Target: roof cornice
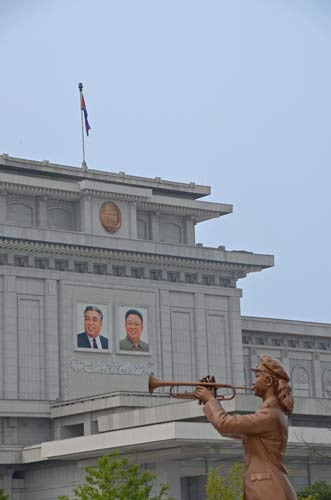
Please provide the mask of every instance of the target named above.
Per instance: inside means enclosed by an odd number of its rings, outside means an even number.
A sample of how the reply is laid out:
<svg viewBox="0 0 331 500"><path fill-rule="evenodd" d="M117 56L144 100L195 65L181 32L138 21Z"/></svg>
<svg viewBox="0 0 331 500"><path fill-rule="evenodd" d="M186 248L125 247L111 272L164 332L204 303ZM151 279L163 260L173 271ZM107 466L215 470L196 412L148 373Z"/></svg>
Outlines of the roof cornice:
<svg viewBox="0 0 331 500"><path fill-rule="evenodd" d="M36 241L25 239L8 238L0 237L0 249L31 254L42 254L71 257L99 259L103 261L113 261L127 263L134 263L142 265L152 265L173 268L193 269L197 271L225 271L236 272L243 271L246 273L259 271L268 266L250 263L236 262L228 262L222 259L218 260L205 259L197 257L186 257L179 255L169 255L122 249L104 248L45 241Z"/></svg>
<svg viewBox="0 0 331 500"><path fill-rule="evenodd" d="M120 172L116 173L112 172L89 169L85 171L81 168L52 163L47 160L41 161L29 160L20 158L10 157L7 153L0 155L0 167L3 171L19 173L24 175L31 174L40 178L56 179L80 181L81 180L91 180L106 183L111 183L119 185L132 186L152 189L160 193L167 193L170 195L177 195L191 199L196 199L210 194L210 187L191 182L187 183L164 180L159 177L151 178L129 175L124 172Z"/></svg>

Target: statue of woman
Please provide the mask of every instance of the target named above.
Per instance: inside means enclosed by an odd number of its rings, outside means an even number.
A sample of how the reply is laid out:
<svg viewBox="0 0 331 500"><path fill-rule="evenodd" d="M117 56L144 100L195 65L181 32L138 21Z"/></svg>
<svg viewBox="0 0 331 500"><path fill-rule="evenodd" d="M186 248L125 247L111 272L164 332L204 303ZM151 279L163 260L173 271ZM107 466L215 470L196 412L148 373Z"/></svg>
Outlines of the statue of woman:
<svg viewBox="0 0 331 500"><path fill-rule="evenodd" d="M283 457L285 452L288 436L287 416L293 412L293 399L289 383L289 377L280 362L270 356L264 355L255 369L255 380L253 384L255 395L262 398L263 403L256 413L243 415L237 414L230 415L226 413L220 402L216 399L213 391L204 386L197 386L195 393L195 397L205 404L204 412L208 419L218 431L224 436L241 439L245 450L244 487L244 500L297 500L296 494L288 479L286 469L283 464Z"/></svg>

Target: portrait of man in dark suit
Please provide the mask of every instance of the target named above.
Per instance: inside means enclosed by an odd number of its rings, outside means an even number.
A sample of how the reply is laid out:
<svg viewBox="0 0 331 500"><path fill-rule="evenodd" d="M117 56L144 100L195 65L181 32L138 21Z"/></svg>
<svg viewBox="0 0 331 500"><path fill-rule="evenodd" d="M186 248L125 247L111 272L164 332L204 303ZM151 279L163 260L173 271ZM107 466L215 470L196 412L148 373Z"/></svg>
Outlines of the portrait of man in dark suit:
<svg viewBox="0 0 331 500"><path fill-rule="evenodd" d="M103 318L103 314L101 310L96 306L89 305L85 307L84 314L84 332L77 334L77 348L89 348L98 350L108 349L109 343L107 337L100 335L100 332L102 328Z"/></svg>

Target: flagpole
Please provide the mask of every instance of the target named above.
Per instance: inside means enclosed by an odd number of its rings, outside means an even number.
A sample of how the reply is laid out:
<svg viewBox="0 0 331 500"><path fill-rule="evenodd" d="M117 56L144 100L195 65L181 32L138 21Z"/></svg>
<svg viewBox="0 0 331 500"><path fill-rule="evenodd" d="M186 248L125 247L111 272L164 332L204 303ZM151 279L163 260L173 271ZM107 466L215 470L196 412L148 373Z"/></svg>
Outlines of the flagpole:
<svg viewBox="0 0 331 500"><path fill-rule="evenodd" d="M85 160L85 148L84 129L83 117L82 102L82 96L83 84L80 82L78 85L79 90L80 94L80 104L81 118L81 122L82 142L82 151L83 155L82 168L84 171L87 171L87 164Z"/></svg>

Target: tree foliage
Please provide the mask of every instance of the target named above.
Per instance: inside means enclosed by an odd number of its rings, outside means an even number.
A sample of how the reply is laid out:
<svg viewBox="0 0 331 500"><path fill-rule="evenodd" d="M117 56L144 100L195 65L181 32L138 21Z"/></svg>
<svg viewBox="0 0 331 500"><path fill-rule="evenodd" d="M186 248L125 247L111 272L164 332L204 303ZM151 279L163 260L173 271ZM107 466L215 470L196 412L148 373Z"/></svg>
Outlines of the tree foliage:
<svg viewBox="0 0 331 500"><path fill-rule="evenodd" d="M307 496L300 496L299 495L298 500L318 500L318 497L315 495L309 495Z"/></svg>
<svg viewBox="0 0 331 500"><path fill-rule="evenodd" d="M165 484L161 485L157 494L152 496L153 481L155 480L155 476L148 471L142 470L138 464L128 465L128 458L119 458L118 454L114 454L111 458L107 455L99 459L97 467L86 467L86 484L77 486L73 491L72 500L167 500L175 500L172 498L168 498L167 491L169 486ZM61 496L58 500L69 500L69 496Z"/></svg>
<svg viewBox="0 0 331 500"><path fill-rule="evenodd" d="M0 488L0 500L5 500L9 499L9 495L6 494L2 488Z"/></svg>
<svg viewBox="0 0 331 500"><path fill-rule="evenodd" d="M221 464L219 467L209 469L206 487L207 500L243 500L243 464L235 463L224 476L219 473L223 467Z"/></svg>
<svg viewBox="0 0 331 500"><path fill-rule="evenodd" d="M305 500L308 496L308 500L331 500L331 484L324 481L316 481L310 485L302 488L298 492L298 500ZM311 499L309 499L310 495Z"/></svg>

